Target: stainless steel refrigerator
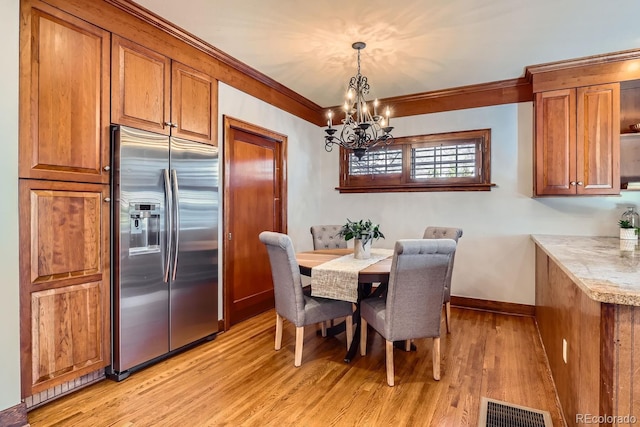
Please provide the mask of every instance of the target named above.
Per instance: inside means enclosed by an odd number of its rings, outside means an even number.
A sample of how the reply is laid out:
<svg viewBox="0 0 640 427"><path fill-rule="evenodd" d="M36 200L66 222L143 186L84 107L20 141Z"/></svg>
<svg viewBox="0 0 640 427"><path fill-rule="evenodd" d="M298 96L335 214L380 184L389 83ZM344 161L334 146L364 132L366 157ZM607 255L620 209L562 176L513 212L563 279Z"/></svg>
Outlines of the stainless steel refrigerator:
<svg viewBox="0 0 640 427"><path fill-rule="evenodd" d="M112 127L113 172L112 177L112 279L112 366L106 370L109 377L118 381L127 377L129 373L167 356L193 343L214 337L218 330L218 251L219 167L217 147L122 126Z"/></svg>

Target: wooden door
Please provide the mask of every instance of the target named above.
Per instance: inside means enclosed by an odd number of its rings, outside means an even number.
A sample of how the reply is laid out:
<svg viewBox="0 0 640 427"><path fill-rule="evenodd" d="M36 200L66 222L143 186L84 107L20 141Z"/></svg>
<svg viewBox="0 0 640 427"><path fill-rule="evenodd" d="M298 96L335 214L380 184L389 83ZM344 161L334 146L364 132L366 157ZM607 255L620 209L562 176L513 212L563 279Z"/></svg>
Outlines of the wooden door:
<svg viewBox="0 0 640 427"><path fill-rule="evenodd" d="M29 180L21 180L19 187L20 209L20 290L22 397L26 397L107 366L110 362L109 205L104 199L110 194L108 185Z"/></svg>
<svg viewBox="0 0 640 427"><path fill-rule="evenodd" d="M110 42L109 33L86 22L61 12L44 4L38 4L42 9L30 9L26 2L22 7L20 64L21 72L20 97L20 145L19 173L21 178L30 178L101 183L108 183L110 176L108 170L110 152L109 117L109 76Z"/></svg>
<svg viewBox="0 0 640 427"><path fill-rule="evenodd" d="M576 94L575 89L561 90L537 93L535 109L535 153L534 182L536 195L567 195L576 194L576 146L575 142L576 136L575 130L576 116Z"/></svg>
<svg viewBox="0 0 640 427"><path fill-rule="evenodd" d="M619 118L620 110L620 87L618 83L577 88L577 193L594 195L619 194L620 190L620 165L619 142L620 122Z"/></svg>
<svg viewBox="0 0 640 427"><path fill-rule="evenodd" d="M112 45L111 83L112 87L112 121L116 123L167 135L170 133L170 106L171 60L166 57L126 39L113 34Z"/></svg>
<svg viewBox="0 0 640 427"><path fill-rule="evenodd" d="M224 290L225 312L225 328L273 307L274 303L273 285L269 261L266 249L258 238L259 233L266 230L271 231L286 232L286 200L285 196L286 180L285 166L286 146L286 137L236 120L225 118L225 206Z"/></svg>
<svg viewBox="0 0 640 427"><path fill-rule="evenodd" d="M172 73L171 122L175 124L172 135L191 140L214 145L218 145L215 137L217 125L216 120L217 81L210 76L174 61L172 65Z"/></svg>

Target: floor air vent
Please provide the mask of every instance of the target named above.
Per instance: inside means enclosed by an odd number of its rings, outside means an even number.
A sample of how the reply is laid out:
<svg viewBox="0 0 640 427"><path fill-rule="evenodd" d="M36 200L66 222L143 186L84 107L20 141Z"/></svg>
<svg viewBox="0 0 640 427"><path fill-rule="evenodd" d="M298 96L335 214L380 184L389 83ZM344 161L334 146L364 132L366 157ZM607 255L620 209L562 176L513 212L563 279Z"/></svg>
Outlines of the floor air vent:
<svg viewBox="0 0 640 427"><path fill-rule="evenodd" d="M546 411L542 411L492 399L482 397L478 427L553 427L550 414Z"/></svg>

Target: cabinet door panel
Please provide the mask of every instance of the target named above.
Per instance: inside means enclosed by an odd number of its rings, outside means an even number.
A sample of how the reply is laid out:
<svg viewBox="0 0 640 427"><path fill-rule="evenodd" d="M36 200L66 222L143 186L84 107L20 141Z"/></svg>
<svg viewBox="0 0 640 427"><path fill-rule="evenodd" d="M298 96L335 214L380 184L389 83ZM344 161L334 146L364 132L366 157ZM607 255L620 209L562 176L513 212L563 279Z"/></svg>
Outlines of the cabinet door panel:
<svg viewBox="0 0 640 427"><path fill-rule="evenodd" d="M575 194L576 190L572 183L575 179L576 166L575 137L575 90L567 89L540 93L536 94L536 120L535 124L536 136L535 195L552 195Z"/></svg>
<svg viewBox="0 0 640 427"><path fill-rule="evenodd" d="M50 388L51 381L65 377L77 376L77 371L88 368L98 369L104 365L106 350L103 344L103 329L110 326L103 324L102 302L103 294L101 281L35 292L31 294L32 319L32 378L34 391Z"/></svg>
<svg viewBox="0 0 640 427"><path fill-rule="evenodd" d="M166 125L170 116L170 98L171 60L166 57L130 41L117 36L113 34L112 59L112 116L113 122L167 135L170 131L170 127Z"/></svg>
<svg viewBox="0 0 640 427"><path fill-rule="evenodd" d="M577 132L577 194L619 194L620 188L619 147L619 129L620 123L619 116L620 94L619 83L579 88L577 94L578 125Z"/></svg>
<svg viewBox="0 0 640 427"><path fill-rule="evenodd" d="M83 275L99 274L101 269L101 224L100 220L102 200L101 192L58 191L44 190L32 190L30 196L31 220L31 279L33 283Z"/></svg>
<svg viewBox="0 0 640 427"><path fill-rule="evenodd" d="M19 184L20 252L20 293L22 388L22 396L25 397L107 366L110 361L110 323L109 204L104 199L110 194L108 185L22 179Z"/></svg>
<svg viewBox="0 0 640 427"><path fill-rule="evenodd" d="M217 145L214 138L215 130L215 101L217 97L217 82L209 76L177 62L173 62L172 69L172 122L177 125L171 134L187 139Z"/></svg>
<svg viewBox="0 0 640 427"><path fill-rule="evenodd" d="M23 11L24 15L22 32L21 67L24 83L20 89L21 112L20 177L103 183L109 183L109 173L102 169L109 164L109 60L110 56L109 33L75 18L54 10L49 14L37 9Z"/></svg>

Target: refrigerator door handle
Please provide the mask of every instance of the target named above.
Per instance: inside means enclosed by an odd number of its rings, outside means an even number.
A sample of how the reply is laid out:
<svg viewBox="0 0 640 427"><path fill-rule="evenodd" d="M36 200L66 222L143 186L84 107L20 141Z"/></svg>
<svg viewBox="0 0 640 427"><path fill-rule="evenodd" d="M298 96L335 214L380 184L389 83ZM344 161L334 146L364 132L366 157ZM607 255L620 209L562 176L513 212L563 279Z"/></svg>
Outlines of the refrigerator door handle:
<svg viewBox="0 0 640 427"><path fill-rule="evenodd" d="M171 254L173 229L172 225L173 209L173 199L170 180L169 169L163 169L166 207L165 211L166 239L166 247L165 270L163 276L163 280L166 284L169 281L170 263Z"/></svg>
<svg viewBox="0 0 640 427"><path fill-rule="evenodd" d="M179 189L178 178L176 169L172 169L172 176L174 204L174 210L175 214L174 221L175 234L174 251L174 256L173 269L172 280L176 280L178 257L178 253L180 237L180 232L179 193Z"/></svg>

